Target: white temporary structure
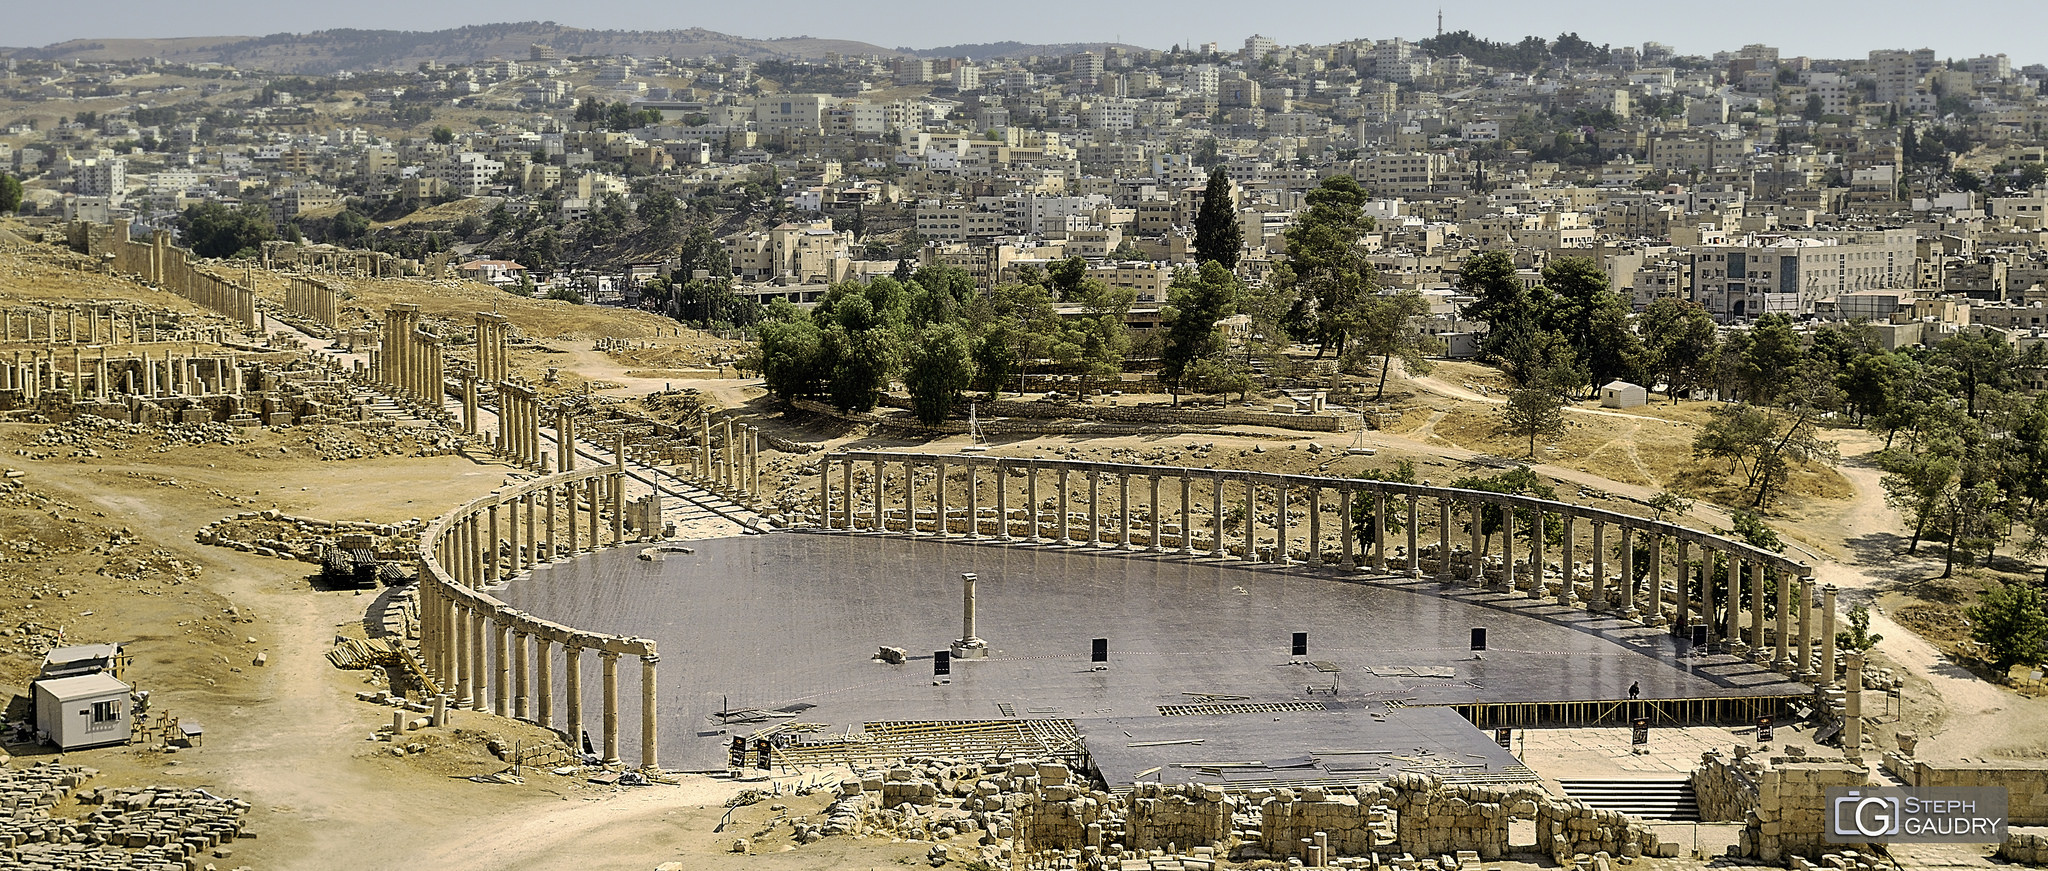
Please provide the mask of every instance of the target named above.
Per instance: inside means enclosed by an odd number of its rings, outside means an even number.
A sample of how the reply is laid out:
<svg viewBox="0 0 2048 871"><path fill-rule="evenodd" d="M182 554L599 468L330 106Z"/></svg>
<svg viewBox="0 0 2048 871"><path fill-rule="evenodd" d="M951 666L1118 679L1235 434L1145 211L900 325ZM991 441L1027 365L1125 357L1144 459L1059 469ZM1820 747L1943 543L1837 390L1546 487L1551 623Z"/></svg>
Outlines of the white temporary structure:
<svg viewBox="0 0 2048 871"><path fill-rule="evenodd" d="M130 737L130 686L107 672L38 680L33 685L37 731L49 742L66 751L80 748L125 743Z"/></svg>
<svg viewBox="0 0 2048 871"><path fill-rule="evenodd" d="M1631 408L1647 405L1647 391L1645 387L1616 379L1601 387L1601 406L1611 408Z"/></svg>

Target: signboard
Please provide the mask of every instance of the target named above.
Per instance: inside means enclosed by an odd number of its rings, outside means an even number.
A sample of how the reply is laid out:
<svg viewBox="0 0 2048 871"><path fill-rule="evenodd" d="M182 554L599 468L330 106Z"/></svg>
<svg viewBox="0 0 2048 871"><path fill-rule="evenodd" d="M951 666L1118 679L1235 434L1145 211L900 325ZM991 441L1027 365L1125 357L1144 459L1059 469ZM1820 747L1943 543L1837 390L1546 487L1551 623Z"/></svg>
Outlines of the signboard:
<svg viewBox="0 0 2048 871"><path fill-rule="evenodd" d="M1771 742L1774 736L1773 719L1769 717L1759 717L1757 724L1757 740L1759 744L1767 744Z"/></svg>
<svg viewBox="0 0 2048 871"><path fill-rule="evenodd" d="M1512 736L1512 728L1502 727L1494 730L1495 741L1501 748L1506 749L1510 748Z"/></svg>
<svg viewBox="0 0 2048 871"><path fill-rule="evenodd" d="M1308 645L1308 635L1304 632L1293 632L1291 639L1291 654L1295 656L1303 656L1307 655Z"/></svg>
<svg viewBox="0 0 2048 871"><path fill-rule="evenodd" d="M1636 717L1631 722L1632 733L1631 738L1631 744L1636 746L1647 745L1649 732L1649 719L1644 717Z"/></svg>
<svg viewBox="0 0 2048 871"><path fill-rule="evenodd" d="M1482 627L1475 627L1470 630L1470 646L1472 651L1482 651L1486 650L1486 629Z"/></svg>

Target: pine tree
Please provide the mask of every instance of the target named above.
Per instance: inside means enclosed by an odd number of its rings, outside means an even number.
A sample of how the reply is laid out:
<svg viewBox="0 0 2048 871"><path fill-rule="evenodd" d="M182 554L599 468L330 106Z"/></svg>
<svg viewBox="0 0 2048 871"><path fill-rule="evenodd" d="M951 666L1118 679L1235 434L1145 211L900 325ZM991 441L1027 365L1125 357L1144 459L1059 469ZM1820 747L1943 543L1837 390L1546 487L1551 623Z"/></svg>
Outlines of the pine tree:
<svg viewBox="0 0 2048 871"><path fill-rule="evenodd" d="M1238 222L1231 192L1231 180L1225 168L1218 166L1210 175L1201 205L1197 214L1195 244L1199 262L1216 261L1232 272L1239 261L1244 242L1242 227Z"/></svg>

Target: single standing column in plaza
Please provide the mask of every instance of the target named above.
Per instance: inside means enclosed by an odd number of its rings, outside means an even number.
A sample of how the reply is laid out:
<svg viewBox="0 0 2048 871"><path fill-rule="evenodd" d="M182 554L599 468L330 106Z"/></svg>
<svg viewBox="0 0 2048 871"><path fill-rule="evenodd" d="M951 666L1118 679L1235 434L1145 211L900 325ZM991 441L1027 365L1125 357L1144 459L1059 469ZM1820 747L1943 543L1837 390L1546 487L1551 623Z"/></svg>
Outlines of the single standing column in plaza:
<svg viewBox="0 0 2048 871"><path fill-rule="evenodd" d="M1291 556L1289 544L1289 496L1290 488L1283 478L1276 486L1276 543L1273 562L1278 565L1287 565L1291 563Z"/></svg>
<svg viewBox="0 0 2048 871"><path fill-rule="evenodd" d="M580 754L584 723L583 719L580 668L583 649L574 638L564 641L564 667L566 730L570 745Z"/></svg>
<svg viewBox="0 0 2048 871"><path fill-rule="evenodd" d="M962 589L962 624L961 635L951 646L952 656L961 659L973 659L986 658L988 654L986 642L978 636L976 591L977 577L976 573L961 573Z"/></svg>
<svg viewBox="0 0 2048 871"><path fill-rule="evenodd" d="M649 653L641 656L642 667L641 682L641 769L658 769L657 744L657 682L656 665L660 659L658 655Z"/></svg>
<svg viewBox="0 0 2048 871"><path fill-rule="evenodd" d="M1795 673L1801 680L1812 682L1816 673L1812 662L1813 654L1813 616L1812 609L1813 581L1809 576L1796 579L1798 586L1798 623L1799 627L1796 666Z"/></svg>
<svg viewBox="0 0 2048 871"><path fill-rule="evenodd" d="M535 690L535 722L544 727L553 726L552 665L552 638L544 634L536 633L533 637L534 646L536 683Z"/></svg>
<svg viewBox="0 0 2048 871"><path fill-rule="evenodd" d="M1836 638L1836 609L1837 589L1832 583L1823 586L1822 637L1821 669L1818 675L1817 685L1825 687L1833 685L1836 678L1837 643Z"/></svg>
<svg viewBox="0 0 2048 871"><path fill-rule="evenodd" d="M1796 579L1782 573L1776 584L1776 611L1773 668L1784 673L1790 668L1791 662L1789 650L1790 640L1790 624L1793 608L1791 600L1791 589Z"/></svg>
<svg viewBox="0 0 2048 871"><path fill-rule="evenodd" d="M1356 570L1356 562L1354 554L1354 524L1352 524L1354 491L1348 487L1341 487L1339 491L1339 506L1340 545L1341 556L1339 564L1340 569L1347 571Z"/></svg>
<svg viewBox="0 0 2048 871"><path fill-rule="evenodd" d="M618 661L620 653L609 650L600 650L602 693L602 752L605 765L619 763Z"/></svg>

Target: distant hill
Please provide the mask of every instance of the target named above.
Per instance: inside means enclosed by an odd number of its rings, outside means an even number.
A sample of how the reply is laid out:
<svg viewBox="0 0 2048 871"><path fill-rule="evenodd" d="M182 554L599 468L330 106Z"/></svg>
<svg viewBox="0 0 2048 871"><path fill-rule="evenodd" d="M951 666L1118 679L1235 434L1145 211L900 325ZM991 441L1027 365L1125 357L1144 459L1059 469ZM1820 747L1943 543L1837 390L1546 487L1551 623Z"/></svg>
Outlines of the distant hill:
<svg viewBox="0 0 2048 871"><path fill-rule="evenodd" d="M298 34L282 33L259 37L200 37L173 39L81 39L36 48L6 49L0 53L23 59L111 61L153 57L176 63L223 63L246 69L302 74L326 74L377 69L410 69L427 60L458 63L495 59L525 61L534 42L551 45L561 57L627 54L642 56L696 57L737 55L757 59L819 58L828 52L896 56L903 52L859 41L811 38L751 39L698 28L654 31L589 30L539 22L475 25L432 32L337 29Z"/></svg>
<svg viewBox="0 0 2048 871"><path fill-rule="evenodd" d="M923 49L898 48L900 52L928 58L968 58L976 60L998 58L1018 58L1037 55L1054 57L1091 51L1101 54L1105 48L1113 45L1132 50L1145 50L1140 47L1118 43L1029 44L1012 41L993 43L965 44Z"/></svg>
<svg viewBox="0 0 2048 871"><path fill-rule="evenodd" d="M495 59L525 61L531 43L550 44L561 57L616 55L694 57L738 55L759 60L820 58L829 52L857 55L988 58L1067 54L1089 49L1100 51L1104 44L1034 45L1012 42L954 46L926 50L892 49L860 41L801 37L755 40L698 28L650 31L590 30L540 22L477 25L431 32L342 29L252 37L230 36L153 39L80 39L34 48L0 48L0 56L47 60L121 61L152 57L175 63L222 63L245 69L300 74L415 68L423 60L458 63Z"/></svg>

